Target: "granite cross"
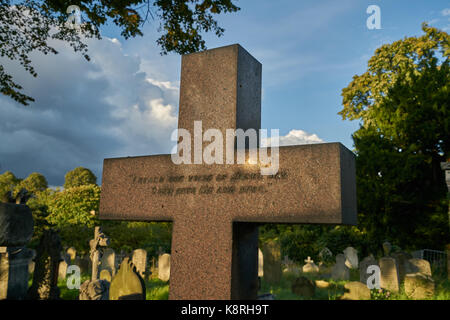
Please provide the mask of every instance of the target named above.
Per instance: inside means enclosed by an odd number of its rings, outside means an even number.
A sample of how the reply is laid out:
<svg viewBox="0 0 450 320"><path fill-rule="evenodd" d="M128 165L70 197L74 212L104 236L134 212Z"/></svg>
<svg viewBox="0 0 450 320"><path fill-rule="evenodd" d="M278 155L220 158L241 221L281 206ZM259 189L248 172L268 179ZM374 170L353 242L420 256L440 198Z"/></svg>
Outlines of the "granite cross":
<svg viewBox="0 0 450 320"><path fill-rule="evenodd" d="M170 155L158 155L104 159L99 219L146 221L173 221L169 299L256 299L258 286L258 223L273 223L356 224L355 156L340 143L319 144L279 147L279 170L275 175L261 176L258 164L174 164ZM178 126L193 132L194 121L201 120L204 128L215 128L223 132L227 129L260 129L261 119L261 64L238 44L182 56L179 115Z"/></svg>

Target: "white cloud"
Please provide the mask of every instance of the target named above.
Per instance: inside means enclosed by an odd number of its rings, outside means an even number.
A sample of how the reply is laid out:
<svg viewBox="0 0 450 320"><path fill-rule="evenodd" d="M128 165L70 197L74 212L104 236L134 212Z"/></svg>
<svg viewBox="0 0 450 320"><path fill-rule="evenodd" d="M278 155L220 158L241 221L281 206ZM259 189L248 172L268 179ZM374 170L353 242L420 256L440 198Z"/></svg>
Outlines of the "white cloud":
<svg viewBox="0 0 450 320"><path fill-rule="evenodd" d="M442 10L441 13L443 16L449 16L450 14L450 8L446 8Z"/></svg>
<svg viewBox="0 0 450 320"><path fill-rule="evenodd" d="M62 185L65 172L79 166L84 166L93 170L101 183L100 174L104 158L164 153L170 153L170 135L177 125L178 96L179 92L178 83L150 79L147 73L142 71L140 57L123 54L121 42L104 36L102 40L87 40L91 61L87 62L64 43L57 41L51 43L60 53L55 55L32 54L31 59L38 73L38 78L31 77L18 65L4 58L0 62L24 88L25 93L35 98L36 102L26 108L5 96L0 96L0 138L0 172L10 170L20 177L25 177L33 171L44 173L51 185Z"/></svg>
<svg viewBox="0 0 450 320"><path fill-rule="evenodd" d="M298 145L309 144L320 143L325 142L315 134L310 134L302 130L298 130L292 129L287 135L283 136L279 136L279 146ZM271 146L275 141L273 137L271 137L266 139L262 139L261 146L264 147Z"/></svg>

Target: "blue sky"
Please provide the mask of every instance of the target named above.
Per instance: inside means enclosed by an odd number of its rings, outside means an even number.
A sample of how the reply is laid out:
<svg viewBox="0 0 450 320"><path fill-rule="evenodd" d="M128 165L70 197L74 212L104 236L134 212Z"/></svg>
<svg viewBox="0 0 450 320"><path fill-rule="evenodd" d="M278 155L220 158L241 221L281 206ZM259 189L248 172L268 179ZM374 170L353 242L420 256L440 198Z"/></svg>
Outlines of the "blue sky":
<svg viewBox="0 0 450 320"><path fill-rule="evenodd" d="M157 32L158 21L149 21L144 28L144 36L126 40L121 37L119 29L111 25L102 29L103 40L89 43L92 61L88 63L62 43L52 43L61 52L56 56L45 56L37 53L32 56L38 75L35 80L14 63L6 60L0 61L24 88L25 92L36 98L36 103L28 107L21 106L4 96L0 96L0 138L8 143L0 143L0 173L9 169L22 178L35 171L43 173L52 185L62 185L65 172L79 166L91 168L100 180L103 158L168 153L173 145L169 136L177 125L178 103L181 57L176 54L161 56L155 41L159 36ZM294 1L242 0L235 3L241 8L240 12L218 16L219 25L225 28L225 36L204 35L208 49L238 43L263 64L262 128L277 128L288 143L341 142L352 150L351 134L359 127L357 122L343 121L337 113L342 109L341 89L348 85L354 75L364 73L368 60L379 46L409 36L421 35L421 23L427 21L434 26L450 32L450 4L446 1L407 0L368 1L362 0ZM369 30L365 24L369 16L365 11L369 5L378 5L381 10L381 30Z"/></svg>

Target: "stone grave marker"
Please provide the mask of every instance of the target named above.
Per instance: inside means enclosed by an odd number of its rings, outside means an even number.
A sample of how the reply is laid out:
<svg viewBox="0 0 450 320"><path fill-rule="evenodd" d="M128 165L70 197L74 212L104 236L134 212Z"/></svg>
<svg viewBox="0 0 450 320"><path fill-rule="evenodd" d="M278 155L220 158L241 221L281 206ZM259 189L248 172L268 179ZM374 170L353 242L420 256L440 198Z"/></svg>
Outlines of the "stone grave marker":
<svg viewBox="0 0 450 320"><path fill-rule="evenodd" d="M422 259L413 258L408 260L409 264L408 269L406 273L421 273L423 274L431 277L432 275L430 263L426 260Z"/></svg>
<svg viewBox="0 0 450 320"><path fill-rule="evenodd" d="M111 248L106 248L103 253L101 260L100 269L100 271L105 270L109 271L112 276L114 276L116 272L116 256L115 251Z"/></svg>
<svg viewBox="0 0 450 320"><path fill-rule="evenodd" d="M124 258L116 275L112 280L110 285L109 292L109 300L146 300L146 291L145 284L143 280L135 270L135 267L132 263L128 257Z"/></svg>
<svg viewBox="0 0 450 320"><path fill-rule="evenodd" d="M346 266L345 262L346 260L344 254L337 254L336 257L336 262L332 269L331 276L332 279L337 280L349 280L350 278L350 269Z"/></svg>
<svg viewBox="0 0 450 320"><path fill-rule="evenodd" d="M360 277L360 282L364 284L365 285L367 285L367 281L369 277L373 275L373 272L369 273L367 273L367 268L372 265L376 265L377 266L379 265L377 260L375 259L373 255L370 255L362 260L359 265Z"/></svg>
<svg viewBox="0 0 450 320"><path fill-rule="evenodd" d="M308 258L304 260L306 264L304 265L303 265L302 269L303 273L310 273L319 272L319 268L315 263L314 265L314 261L308 256Z"/></svg>
<svg viewBox="0 0 450 320"><path fill-rule="evenodd" d="M72 260L73 262L76 258L77 251L76 250L74 247L69 247L66 251L67 254L69 254L71 262Z"/></svg>
<svg viewBox="0 0 450 320"><path fill-rule="evenodd" d="M21 300L26 299L28 286L29 272L29 265L33 255L33 250L26 247L33 234L34 223L31 211L28 206L22 204L4 203L0 203L0 300L7 299Z"/></svg>
<svg viewBox="0 0 450 320"><path fill-rule="evenodd" d="M412 257L411 255L405 252L401 251L397 252L394 252L394 253L390 255L396 260L397 269L398 267L399 281L402 284L404 280L406 275L409 271L411 269L411 265L409 261Z"/></svg>
<svg viewBox="0 0 450 320"><path fill-rule="evenodd" d="M355 248L351 247L347 247L343 252L346 259L345 263L348 268L353 269L357 269L358 267L358 256L357 251Z"/></svg>
<svg viewBox="0 0 450 320"><path fill-rule="evenodd" d="M263 254L261 250L262 249L258 249L258 277L263 277L264 273L263 269L264 261Z"/></svg>
<svg viewBox="0 0 450 320"><path fill-rule="evenodd" d="M281 255L281 251L280 244L276 241L272 240L268 240L262 245L262 249L264 260L263 271L264 275L264 279L267 283L272 284L277 284L280 282L282 274Z"/></svg>
<svg viewBox="0 0 450 320"><path fill-rule="evenodd" d="M394 292L398 292L400 283L399 284L399 279L398 270L395 259L390 257L384 257L379 260L380 274L380 287L389 291Z"/></svg>
<svg viewBox="0 0 450 320"><path fill-rule="evenodd" d="M132 261L136 268L136 270L140 275L144 279L146 275L147 265L147 251L143 249L137 249L133 251L132 257Z"/></svg>
<svg viewBox="0 0 450 320"><path fill-rule="evenodd" d="M171 255L166 253L161 255L160 255L158 259L158 278L163 281L167 281L170 279L171 263Z"/></svg>
<svg viewBox="0 0 450 320"><path fill-rule="evenodd" d="M249 161L236 165L238 155L247 158L256 151L263 155L269 148L250 149L239 147L233 134L224 145L223 159L211 164L202 164L202 159L194 158L194 164L174 164L171 155L160 155L104 159L99 215L100 219L146 221L173 221L170 291L169 299L256 299L258 286L258 223L289 223L356 224L355 155L340 143L328 143L292 146L270 149L272 159L278 158L278 170L270 175L262 175L261 170L267 169L267 163ZM259 130L261 126L261 64L238 44L182 56L178 128L190 133L193 138L185 143L192 145L182 153L201 154L207 143L195 134L204 129L214 129L226 137L229 130Z"/></svg>

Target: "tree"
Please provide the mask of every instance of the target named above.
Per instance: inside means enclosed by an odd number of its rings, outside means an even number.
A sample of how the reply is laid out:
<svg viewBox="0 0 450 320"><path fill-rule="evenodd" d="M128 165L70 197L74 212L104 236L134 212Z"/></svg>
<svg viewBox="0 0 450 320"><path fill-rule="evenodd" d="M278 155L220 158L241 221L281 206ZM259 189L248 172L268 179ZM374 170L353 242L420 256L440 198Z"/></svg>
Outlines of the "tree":
<svg viewBox="0 0 450 320"><path fill-rule="evenodd" d="M7 171L0 175L0 202L10 202L12 199L12 197L15 187L19 184L20 180L10 171Z"/></svg>
<svg viewBox="0 0 450 320"><path fill-rule="evenodd" d="M81 167L78 167L73 170L66 173L65 178L64 188L67 189L69 188L83 186L83 185L96 184L97 179L95 175L89 169Z"/></svg>
<svg viewBox="0 0 450 320"><path fill-rule="evenodd" d="M449 241L448 206L446 195L447 191L440 163L449 158L450 146L450 86L449 58L450 54L450 38L447 33L423 24L422 29L425 34L419 37L409 37L378 48L368 63L368 69L364 74L354 76L352 81L342 92L344 106L340 114L343 119L361 120L360 128L353 135L357 160L357 184L359 217L360 225L374 241L392 240L402 247L416 247L425 246L442 248L443 244Z"/></svg>
<svg viewBox="0 0 450 320"><path fill-rule="evenodd" d="M91 0L84 1L76 0L72 1L48 0L0 0L0 55L11 60L17 60L27 72L36 77L37 73L30 62L29 53L33 51L39 51L45 54L58 52L47 41L51 39L58 39L66 42L77 52L81 52L85 58L89 60L87 45L81 40L85 38L101 38L99 28L105 24L111 21L122 30L121 34L126 38L138 36L142 36L142 26L150 18L160 21L158 30L163 34L157 41L162 50L162 55L172 51L181 54L193 52L206 48L205 43L201 36L202 32L213 32L220 37L224 31L214 19L214 15L222 13L233 12L240 10L229 0L135 0L99 1ZM20 85L14 81L12 76L0 64L0 91L20 103L26 105L33 101L33 98L24 94Z"/></svg>
<svg viewBox="0 0 450 320"><path fill-rule="evenodd" d="M28 177L23 180L16 186L15 191L16 193L20 191L20 189L25 189L29 192L35 194L42 191L46 190L48 187L48 183L46 179L42 174L35 172L31 173Z"/></svg>

